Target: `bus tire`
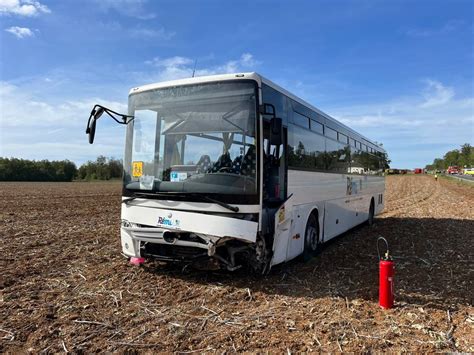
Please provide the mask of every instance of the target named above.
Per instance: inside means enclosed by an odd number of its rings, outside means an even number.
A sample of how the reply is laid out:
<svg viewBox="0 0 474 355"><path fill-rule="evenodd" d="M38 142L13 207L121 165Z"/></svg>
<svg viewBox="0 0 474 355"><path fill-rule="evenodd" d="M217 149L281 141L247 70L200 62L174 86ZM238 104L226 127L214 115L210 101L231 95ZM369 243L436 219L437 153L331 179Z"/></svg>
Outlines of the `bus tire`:
<svg viewBox="0 0 474 355"><path fill-rule="evenodd" d="M305 231L304 243L303 260L308 262L315 254L318 249L319 245L319 224L317 214L311 213L308 220Z"/></svg>
<svg viewBox="0 0 474 355"><path fill-rule="evenodd" d="M370 227L371 226L374 224L374 217L375 209L374 200L372 197L369 209L369 213L367 223Z"/></svg>

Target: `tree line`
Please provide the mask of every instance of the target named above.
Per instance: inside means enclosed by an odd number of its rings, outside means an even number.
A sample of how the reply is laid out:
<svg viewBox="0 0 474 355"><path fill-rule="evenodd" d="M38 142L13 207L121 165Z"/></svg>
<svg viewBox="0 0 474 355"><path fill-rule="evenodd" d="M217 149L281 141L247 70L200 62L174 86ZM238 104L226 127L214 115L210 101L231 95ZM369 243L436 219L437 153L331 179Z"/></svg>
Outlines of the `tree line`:
<svg viewBox="0 0 474 355"><path fill-rule="evenodd" d="M94 161L89 161L79 167L77 174L77 178L81 180L104 180L117 179L122 177L122 173L123 169L122 161L117 159L111 158L107 158L104 156L100 156Z"/></svg>
<svg viewBox="0 0 474 355"><path fill-rule="evenodd" d="M24 159L12 158L4 158L0 157L0 181L44 181L61 182L77 180L108 180L121 178L122 174L122 164L121 160L100 156L94 161L89 161L78 168L75 163L68 160L55 161L41 160L37 161Z"/></svg>
<svg viewBox="0 0 474 355"><path fill-rule="evenodd" d="M425 170L444 170L451 166L457 166L461 168L465 167L470 168L474 167L474 148L468 143L461 145L460 149L455 149L447 152L442 158L438 158L434 159L433 163L426 165Z"/></svg>

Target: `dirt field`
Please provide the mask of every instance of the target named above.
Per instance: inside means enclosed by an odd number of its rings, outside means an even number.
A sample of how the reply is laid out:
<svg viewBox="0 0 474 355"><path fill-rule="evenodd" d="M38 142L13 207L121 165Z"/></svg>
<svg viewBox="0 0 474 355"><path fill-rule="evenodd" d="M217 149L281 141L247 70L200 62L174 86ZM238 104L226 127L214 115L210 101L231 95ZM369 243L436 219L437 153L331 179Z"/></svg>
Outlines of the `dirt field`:
<svg viewBox="0 0 474 355"><path fill-rule="evenodd" d="M150 262L141 267L130 266L120 254L119 234L121 185L115 183L0 183L0 247L1 259L0 292L0 352L45 352L138 351L142 352L173 351L179 352L302 351L474 351L474 254L474 189L443 179L437 182L429 176L388 176L387 181L386 212L378 217L373 227L361 226L328 244L317 257L307 263L296 261L274 269L270 275L263 278L249 276L244 273L210 272L178 269ZM378 307L378 265L375 241L380 235L389 240L396 264L396 308L386 311Z"/></svg>

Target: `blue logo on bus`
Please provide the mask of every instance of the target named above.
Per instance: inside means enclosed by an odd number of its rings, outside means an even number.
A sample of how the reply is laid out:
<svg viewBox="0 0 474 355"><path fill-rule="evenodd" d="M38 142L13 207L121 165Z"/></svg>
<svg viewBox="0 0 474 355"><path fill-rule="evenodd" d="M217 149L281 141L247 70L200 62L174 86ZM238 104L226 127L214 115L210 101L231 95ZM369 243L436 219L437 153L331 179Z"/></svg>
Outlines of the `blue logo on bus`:
<svg viewBox="0 0 474 355"><path fill-rule="evenodd" d="M160 226L178 228L180 228L180 222L178 219L174 219L163 217L158 217L158 222L156 223Z"/></svg>

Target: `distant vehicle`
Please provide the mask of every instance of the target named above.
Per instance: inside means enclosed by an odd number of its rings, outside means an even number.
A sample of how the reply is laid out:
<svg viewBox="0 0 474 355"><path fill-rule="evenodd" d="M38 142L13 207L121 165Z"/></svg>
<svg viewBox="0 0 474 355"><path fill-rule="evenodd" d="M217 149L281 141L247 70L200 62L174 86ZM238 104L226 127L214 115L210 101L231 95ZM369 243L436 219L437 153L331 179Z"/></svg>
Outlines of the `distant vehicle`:
<svg viewBox="0 0 474 355"><path fill-rule="evenodd" d="M474 175L474 168L467 168L463 169L463 174L466 175Z"/></svg>
<svg viewBox="0 0 474 355"><path fill-rule="evenodd" d="M447 170L447 174L459 174L460 172L460 170L458 166L449 166Z"/></svg>
<svg viewBox="0 0 474 355"><path fill-rule="evenodd" d="M387 174L391 175L394 174L400 174L400 173L399 169L388 169L387 172Z"/></svg>
<svg viewBox="0 0 474 355"><path fill-rule="evenodd" d="M424 170L425 169L419 168L415 168L414 170L414 174L423 174Z"/></svg>

